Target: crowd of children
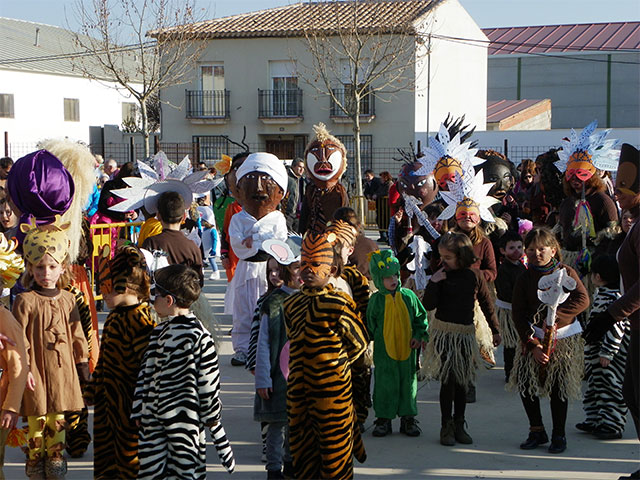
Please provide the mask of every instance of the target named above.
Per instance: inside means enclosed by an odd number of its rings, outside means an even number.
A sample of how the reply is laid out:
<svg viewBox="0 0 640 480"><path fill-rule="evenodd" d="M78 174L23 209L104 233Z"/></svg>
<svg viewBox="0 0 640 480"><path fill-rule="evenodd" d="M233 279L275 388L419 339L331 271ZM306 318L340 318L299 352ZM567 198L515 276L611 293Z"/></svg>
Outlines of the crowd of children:
<svg viewBox="0 0 640 480"><path fill-rule="evenodd" d="M244 152L221 169L235 199L220 232L220 251L229 282L224 309L233 316L231 365L246 365L255 381L254 420L260 422L267 478L352 478L354 459L365 462L365 425L371 406L376 419L370 435L382 437L392 434L392 420L400 416L399 432L412 438L423 434L417 420L418 377L440 382L441 445L474 444L467 421L467 404L475 401L476 369L495 366L494 348L503 343L506 389L518 392L529 424L529 435L519 447L527 451L549 443L549 453L565 452L568 400L583 399L585 419L575 427L602 440L621 439L628 407L638 426L637 350L638 276L603 247L603 219L587 205L596 193L595 169L608 165L599 159L615 146L592 134L594 126L566 141L556 163L576 198L572 230L565 221L563 242L533 214L530 224L522 221L547 189L537 187L535 165L527 163L522 181L514 189L499 182L484 184L483 167L493 174L509 162L492 151L478 155L443 125L431 148L407 168L432 180L442 199L426 205L402 188L388 237L393 249L377 249L364 241L356 213L342 205L339 178L344 168L345 147L322 126L305 152L305 168L314 175L326 168L334 200L321 202L323 180L312 188L304 207L310 227L301 237L288 232L281 206L289 182L284 164L272 154ZM93 405L94 478L206 478L206 430L211 437L223 466L232 473L236 464L222 421L220 373L212 318L202 291L204 259L209 259L216 280L216 221L201 193L213 188L204 171L193 172L189 160L175 166L158 154L150 164L139 162L140 178L123 178L111 208L120 212L143 211L147 227L139 247L127 241L108 242L91 265L96 285L109 310L98 346L92 317L72 266L79 258L80 229L69 231L74 194L73 168L85 153L61 154L62 160L44 148L17 161L6 183L11 200L28 169L47 172L30 178L39 197L15 202L20 241L0 238L0 288L11 288L10 311L0 305L0 369L0 463L6 443L24 443L28 478L65 478L65 447L76 439L69 455L82 455L88 441L86 405ZM616 180L616 195L631 218L637 220L640 203L637 174L624 168ZM631 221L624 239L616 237L618 254L637 265L637 224ZM539 399L550 399L552 431L547 435ZM183 230L190 208L200 242L191 241ZM26 440L20 442L17 428L19 415L26 418ZM638 152L624 147L624 162L638 161ZM575 245L581 234L582 248L577 256L564 247ZM577 161L570 152L591 152L591 159ZM54 175L67 190L59 192L51 184ZM565 218L570 205L563 203L560 213ZM401 230L403 244L393 244Z"/></svg>

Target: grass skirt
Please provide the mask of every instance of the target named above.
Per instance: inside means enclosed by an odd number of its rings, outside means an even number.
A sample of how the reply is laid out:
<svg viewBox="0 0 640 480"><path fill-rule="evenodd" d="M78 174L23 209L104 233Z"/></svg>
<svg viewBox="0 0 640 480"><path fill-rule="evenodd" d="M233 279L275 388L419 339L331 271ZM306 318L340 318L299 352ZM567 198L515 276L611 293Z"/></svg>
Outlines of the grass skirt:
<svg viewBox="0 0 640 480"><path fill-rule="evenodd" d="M493 334L481 309L477 300L476 299L474 306L474 322L476 339L482 356L490 365L495 365L495 356L494 354L495 348L493 344Z"/></svg>
<svg viewBox="0 0 640 480"><path fill-rule="evenodd" d="M477 367L481 362L474 325L461 325L442 321L432 316L430 323L430 339L427 345L424 363L421 368L421 373L428 379L436 379L442 381L454 380L458 384L466 386L475 379Z"/></svg>
<svg viewBox="0 0 640 480"><path fill-rule="evenodd" d="M584 342L580 334L557 340L555 349L550 356L549 363L545 366L546 376L544 383L540 382L539 374L541 366L535 362L532 353L523 349L522 354L517 356L506 388L509 391L516 391L527 396L548 397L554 384L558 384L560 395L562 400L572 399L577 400L581 399L581 384L584 368Z"/></svg>
<svg viewBox="0 0 640 480"><path fill-rule="evenodd" d="M512 320L512 311L501 307L497 307L496 310L499 322L501 338L502 338L502 343L505 348L517 348L520 344L520 339Z"/></svg>

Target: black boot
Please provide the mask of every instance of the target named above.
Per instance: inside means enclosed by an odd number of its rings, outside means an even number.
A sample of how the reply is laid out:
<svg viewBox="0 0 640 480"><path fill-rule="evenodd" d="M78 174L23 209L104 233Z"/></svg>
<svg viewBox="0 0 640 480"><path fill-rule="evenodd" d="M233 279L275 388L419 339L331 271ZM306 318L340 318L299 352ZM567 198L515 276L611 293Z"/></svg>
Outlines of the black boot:
<svg viewBox="0 0 640 480"><path fill-rule="evenodd" d="M548 449L549 453L557 454L561 453L565 451L567 447L566 437L558 435L552 435L551 444Z"/></svg>
<svg viewBox="0 0 640 480"><path fill-rule="evenodd" d="M440 444L447 446L455 446L455 435L454 431L455 431L454 423L453 419L449 418L448 419L442 418L442 425L440 433Z"/></svg>
<svg viewBox="0 0 640 480"><path fill-rule="evenodd" d="M454 417L454 434L456 442L463 444L472 444L473 441L469 434L465 430L465 417Z"/></svg>
<svg viewBox="0 0 640 480"><path fill-rule="evenodd" d="M392 433L391 419L379 418L375 420L375 427L371 435L378 437L382 437Z"/></svg>
<svg viewBox="0 0 640 480"><path fill-rule="evenodd" d="M280 470L267 470L267 479L283 479L285 478L283 474Z"/></svg>
<svg viewBox="0 0 640 480"><path fill-rule="evenodd" d="M640 479L640 469L628 475L620 476L618 480L629 480Z"/></svg>
<svg viewBox="0 0 640 480"><path fill-rule="evenodd" d="M529 435L526 441L519 445L521 449L529 450L537 448L540 445L547 443L549 440L547 435L543 427L540 428L542 430L530 431Z"/></svg>
<svg viewBox="0 0 640 480"><path fill-rule="evenodd" d="M410 416L401 417L400 432L408 436L413 437L419 436L421 433L421 429L417 425L418 421L414 417Z"/></svg>

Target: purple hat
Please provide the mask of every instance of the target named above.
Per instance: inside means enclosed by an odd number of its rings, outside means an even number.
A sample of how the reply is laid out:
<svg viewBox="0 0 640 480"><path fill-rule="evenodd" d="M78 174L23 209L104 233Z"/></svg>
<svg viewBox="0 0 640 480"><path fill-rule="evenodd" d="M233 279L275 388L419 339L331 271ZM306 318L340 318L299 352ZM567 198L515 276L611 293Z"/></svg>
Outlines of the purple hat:
<svg viewBox="0 0 640 480"><path fill-rule="evenodd" d="M12 201L22 213L19 224L28 223L29 216L34 216L38 225L52 223L55 219L55 215L62 215L68 210L72 202L75 190L75 186L71 175L66 169L58 158L46 150L41 150L31 153L19 159L13 164L7 179L7 188ZM19 233L19 239L20 243L24 234Z"/></svg>

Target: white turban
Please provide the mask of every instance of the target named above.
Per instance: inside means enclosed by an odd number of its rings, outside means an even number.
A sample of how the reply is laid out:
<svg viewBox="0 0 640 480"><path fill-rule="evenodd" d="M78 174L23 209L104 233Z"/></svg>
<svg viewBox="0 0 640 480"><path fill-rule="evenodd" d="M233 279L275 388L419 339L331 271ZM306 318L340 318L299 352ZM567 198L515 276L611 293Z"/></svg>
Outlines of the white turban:
<svg viewBox="0 0 640 480"><path fill-rule="evenodd" d="M243 177L249 173L255 171L264 173L270 175L273 179L283 190L285 195L287 191L288 177L285 165L278 157L272 154L264 152L258 152L249 155L237 171L236 176L236 184Z"/></svg>

